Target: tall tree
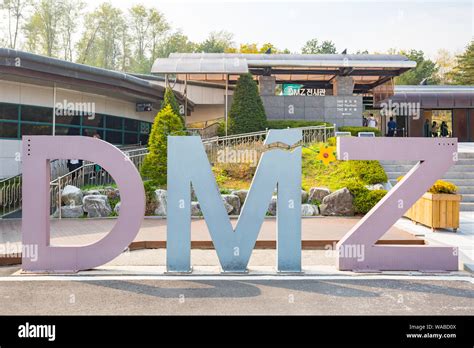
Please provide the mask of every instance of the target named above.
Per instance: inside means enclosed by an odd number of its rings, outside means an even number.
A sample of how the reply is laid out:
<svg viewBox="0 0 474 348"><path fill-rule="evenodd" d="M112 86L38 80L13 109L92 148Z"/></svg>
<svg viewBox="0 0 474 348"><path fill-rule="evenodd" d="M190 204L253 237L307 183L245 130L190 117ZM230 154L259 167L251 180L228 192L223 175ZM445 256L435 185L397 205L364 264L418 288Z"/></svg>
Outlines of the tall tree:
<svg viewBox="0 0 474 348"><path fill-rule="evenodd" d="M336 48L335 44L331 41L327 40L324 41L320 44L317 38L313 38L313 39L307 41L303 47L302 48L302 53L305 54L332 54L336 53Z"/></svg>
<svg viewBox="0 0 474 348"><path fill-rule="evenodd" d="M7 27L8 35L7 44L9 48L16 49L18 42L20 31L26 10L31 6L31 0L4 0L0 4L0 9L6 11L7 17Z"/></svg>
<svg viewBox="0 0 474 348"><path fill-rule="evenodd" d="M230 126L229 129L231 134L235 134L251 132L264 130L267 125L265 110L261 98L259 94L257 85L251 74L244 74L239 77L234 93L233 99L229 115Z"/></svg>
<svg viewBox="0 0 474 348"><path fill-rule="evenodd" d="M83 1L69 0L63 0L63 5L64 13L60 21L59 28L60 35L62 56L64 60L73 61L74 49L73 36L77 29L77 19L81 17L85 4Z"/></svg>
<svg viewBox="0 0 474 348"><path fill-rule="evenodd" d="M136 5L129 10L130 18L130 32L134 42L133 48L134 58L134 65L131 69L135 72L145 73L149 71L154 61L157 57L157 48L165 33L169 30L169 26L164 17L160 12L152 8L147 8L142 5Z"/></svg>
<svg viewBox="0 0 474 348"><path fill-rule="evenodd" d="M225 31L214 31L209 34L208 38L198 45L196 50L199 52L212 53L223 53L229 48L233 46L233 34Z"/></svg>
<svg viewBox="0 0 474 348"><path fill-rule="evenodd" d="M177 31L165 37L165 38L161 43L157 44L155 55L156 55L156 58L161 57L168 57L172 53L178 52L185 53L195 52L195 44L189 40L187 36L183 34L179 31Z"/></svg>
<svg viewBox="0 0 474 348"><path fill-rule="evenodd" d="M78 62L81 63L108 69L119 70L122 66L124 52L129 48L123 46L123 44L127 45L126 40L124 43L124 35L128 27L120 9L114 7L109 3L102 3L96 10L86 15L85 22L85 29L80 40L76 46L78 54Z"/></svg>
<svg viewBox="0 0 474 348"><path fill-rule="evenodd" d="M41 0L34 5L34 13L29 17L25 26L25 31L27 35L27 47L36 49L33 53L40 53L51 57L57 55L59 51L59 42L61 30L60 24L64 17L65 12L63 0Z"/></svg>
<svg viewBox="0 0 474 348"><path fill-rule="evenodd" d="M415 50L413 49L409 51L400 51L399 54L403 55L411 60L416 62L417 64L416 68L410 70L395 78L395 83L401 85L415 85L420 84L423 80L431 84L436 84L440 81L437 76L438 68L434 62L429 59L425 58L423 50Z"/></svg>
<svg viewBox="0 0 474 348"><path fill-rule="evenodd" d="M474 85L474 40L472 40L466 48L465 52L457 57L457 63L453 70L451 75L453 80L453 84L464 85Z"/></svg>
<svg viewBox="0 0 474 348"><path fill-rule="evenodd" d="M437 53L435 58L435 62L438 68L437 77L439 80L440 84L448 84L452 83L452 77L451 73L456 63L456 59L453 54L451 54L448 50L444 49L439 49Z"/></svg>

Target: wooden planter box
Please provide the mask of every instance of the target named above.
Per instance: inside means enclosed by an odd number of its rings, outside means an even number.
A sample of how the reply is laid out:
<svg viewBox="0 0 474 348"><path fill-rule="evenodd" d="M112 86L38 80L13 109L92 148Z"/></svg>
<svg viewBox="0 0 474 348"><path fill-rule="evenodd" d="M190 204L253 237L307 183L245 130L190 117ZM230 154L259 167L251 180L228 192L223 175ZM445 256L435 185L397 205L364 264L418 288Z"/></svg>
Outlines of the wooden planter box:
<svg viewBox="0 0 474 348"><path fill-rule="evenodd" d="M456 232L459 226L459 216L461 195L457 194L439 194L425 193L405 214L405 216L413 221L430 227L434 230L438 228L451 228Z"/></svg>

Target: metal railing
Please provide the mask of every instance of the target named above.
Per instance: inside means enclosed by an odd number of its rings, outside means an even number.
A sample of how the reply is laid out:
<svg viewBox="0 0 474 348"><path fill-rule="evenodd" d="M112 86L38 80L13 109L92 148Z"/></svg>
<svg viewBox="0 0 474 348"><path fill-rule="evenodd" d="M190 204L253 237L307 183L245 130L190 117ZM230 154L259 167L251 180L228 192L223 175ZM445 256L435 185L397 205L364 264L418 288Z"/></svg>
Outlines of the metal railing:
<svg viewBox="0 0 474 348"><path fill-rule="evenodd" d="M203 144L210 162L211 163L216 163L220 152L226 149L252 150L257 152L258 159L264 150L264 141L269 131L268 129L263 131L220 137L215 137L203 140ZM329 137L333 137L335 130L333 126L311 126L298 128L302 130L302 139L301 144L306 145L319 142L326 142Z"/></svg>
<svg viewBox="0 0 474 348"><path fill-rule="evenodd" d="M17 175L0 181L0 216L4 216L15 212L21 209L22 199L22 175Z"/></svg>
<svg viewBox="0 0 474 348"><path fill-rule="evenodd" d="M87 186L97 186L112 185L114 181L113 177L105 170L100 166L91 162L87 162L80 167L64 175L57 178L50 183L50 211L52 214L58 210L58 217L61 218L61 209L57 209L61 206L61 197L62 191L67 185L71 185L80 188ZM137 169L140 170L144 159L149 150L145 147L129 150L124 152Z"/></svg>

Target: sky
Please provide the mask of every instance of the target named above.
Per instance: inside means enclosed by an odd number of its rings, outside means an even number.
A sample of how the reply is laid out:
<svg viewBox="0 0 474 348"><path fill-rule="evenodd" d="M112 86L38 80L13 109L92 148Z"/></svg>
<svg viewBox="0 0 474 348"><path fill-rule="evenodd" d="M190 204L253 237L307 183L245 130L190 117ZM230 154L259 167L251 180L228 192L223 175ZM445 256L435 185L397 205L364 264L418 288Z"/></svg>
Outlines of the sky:
<svg viewBox="0 0 474 348"><path fill-rule="evenodd" d="M324 1L310 0L306 1L262 0L118 0L112 4L125 10L135 4L140 3L150 7L155 7L163 13L174 29L180 29L193 41L203 41L211 31L225 30L233 33L235 43L260 43L270 42L280 49L288 48L292 52L300 51L305 42L310 39L333 40L339 52L347 48L349 53L367 49L370 52L386 52L389 48L404 49L421 49L430 57L434 58L439 49L446 49L453 53L461 53L474 35L474 0L428 1L407 0L403 1L366 0ZM100 0L86 0L89 9L96 7Z"/></svg>

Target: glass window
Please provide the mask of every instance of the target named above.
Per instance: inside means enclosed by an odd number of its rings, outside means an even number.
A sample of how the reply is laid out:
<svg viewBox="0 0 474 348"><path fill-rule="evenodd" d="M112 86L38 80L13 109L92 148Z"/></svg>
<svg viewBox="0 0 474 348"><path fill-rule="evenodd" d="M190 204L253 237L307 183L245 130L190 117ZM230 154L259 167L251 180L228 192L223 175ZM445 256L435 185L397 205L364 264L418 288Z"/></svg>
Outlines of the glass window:
<svg viewBox="0 0 474 348"><path fill-rule="evenodd" d="M123 123L122 125L123 119L119 117L109 116L107 116L106 123L106 128L111 129L115 129L122 130L123 128Z"/></svg>
<svg viewBox="0 0 474 348"><path fill-rule="evenodd" d="M56 128L55 134L58 135L80 135L80 128L55 126L57 127Z"/></svg>
<svg viewBox="0 0 474 348"><path fill-rule="evenodd" d="M432 136L452 137L452 110L431 110L431 126ZM437 124L433 124L434 121Z"/></svg>
<svg viewBox="0 0 474 348"><path fill-rule="evenodd" d="M140 142L143 146L144 145L148 144L148 140L149 136L148 134L140 134Z"/></svg>
<svg viewBox="0 0 474 348"><path fill-rule="evenodd" d="M41 122L48 123L52 123L53 119L53 112L52 108L33 106L21 105L21 120L24 121Z"/></svg>
<svg viewBox="0 0 474 348"><path fill-rule="evenodd" d="M18 123L12 122L0 122L0 138L17 138L18 136L17 131L18 133Z"/></svg>
<svg viewBox="0 0 474 348"><path fill-rule="evenodd" d="M151 127L149 126L152 124L145 122L141 122L140 129L140 133L145 134L149 134L150 132Z"/></svg>
<svg viewBox="0 0 474 348"><path fill-rule="evenodd" d="M52 126L50 125L44 125L28 124L22 123L21 126L21 135L52 135Z"/></svg>
<svg viewBox="0 0 474 348"><path fill-rule="evenodd" d="M127 144L137 144L138 142L137 138L137 133L125 133L124 136L124 143Z"/></svg>
<svg viewBox="0 0 474 348"><path fill-rule="evenodd" d="M105 115L97 114L97 113L91 116L87 116L83 117L83 126L87 126L96 127L100 128L104 126Z"/></svg>
<svg viewBox="0 0 474 348"><path fill-rule="evenodd" d="M106 131L106 135L105 140L110 143L115 144L122 144L122 132L110 131Z"/></svg>
<svg viewBox="0 0 474 348"><path fill-rule="evenodd" d="M137 120L129 119L125 119L125 130L128 131L138 131L139 121Z"/></svg>
<svg viewBox="0 0 474 348"><path fill-rule="evenodd" d="M18 120L18 109L19 109L18 105L12 104L0 104L0 119L9 120Z"/></svg>
<svg viewBox="0 0 474 348"><path fill-rule="evenodd" d="M88 128L83 128L82 133L83 136L88 136L92 137L94 134L98 134L100 138L100 139L104 139L104 131L100 129Z"/></svg>
<svg viewBox="0 0 474 348"><path fill-rule="evenodd" d="M56 124L75 125L80 125L80 118L84 116L77 115L69 116L67 114L65 115L60 111L62 110L57 110L56 115Z"/></svg>

